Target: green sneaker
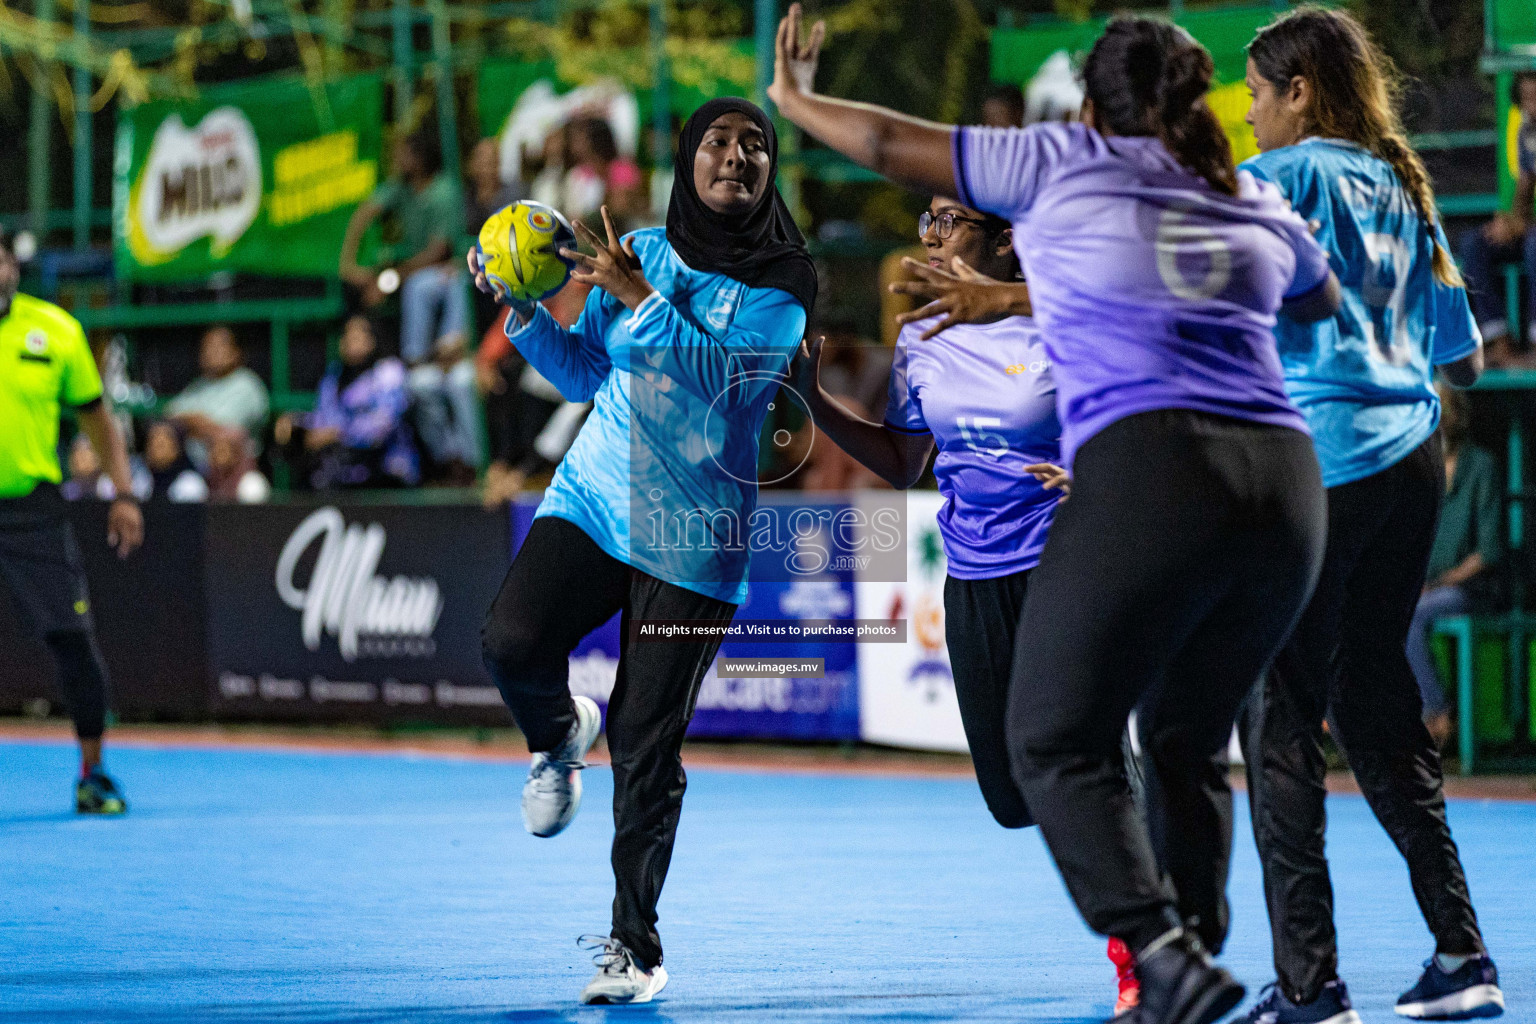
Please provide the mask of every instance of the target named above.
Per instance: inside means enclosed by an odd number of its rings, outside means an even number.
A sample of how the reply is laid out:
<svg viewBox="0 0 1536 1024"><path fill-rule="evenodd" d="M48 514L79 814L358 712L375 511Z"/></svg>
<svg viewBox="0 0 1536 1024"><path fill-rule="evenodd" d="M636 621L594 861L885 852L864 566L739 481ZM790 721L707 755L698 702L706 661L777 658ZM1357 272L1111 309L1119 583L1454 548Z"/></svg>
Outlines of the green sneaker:
<svg viewBox="0 0 1536 1024"><path fill-rule="evenodd" d="M89 814L116 815L124 813L127 809L126 800L114 780L98 766L78 782L76 788L76 813Z"/></svg>

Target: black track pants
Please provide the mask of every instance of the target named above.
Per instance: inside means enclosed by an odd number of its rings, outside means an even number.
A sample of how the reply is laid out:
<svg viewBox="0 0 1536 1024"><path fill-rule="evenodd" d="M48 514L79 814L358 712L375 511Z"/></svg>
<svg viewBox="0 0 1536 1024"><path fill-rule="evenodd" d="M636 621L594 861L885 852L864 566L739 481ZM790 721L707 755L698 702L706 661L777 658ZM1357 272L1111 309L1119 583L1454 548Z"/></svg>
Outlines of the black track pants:
<svg viewBox="0 0 1536 1024"><path fill-rule="evenodd" d="M1127 417L1092 437L1076 455L1073 494L1060 508L1040 564L1030 575L1007 717L1014 775L1077 905L1091 927L1141 949L1169 928L1191 920L1208 946L1220 949L1226 926L1225 892L1232 829L1231 795L1221 758L1242 700L1285 640L1311 590L1324 549L1324 496L1310 439L1300 432L1184 410L1164 410ZM1156 777L1162 816L1157 853L1127 781L1120 740L1129 711L1138 705L1141 745Z"/></svg>
<svg viewBox="0 0 1536 1024"><path fill-rule="evenodd" d="M680 751L702 681L718 650L719 641L631 642L631 631L639 621L659 619L730 621L737 607L666 583L610 557L576 525L556 517L536 518L490 610L483 632L484 661L533 752L550 750L564 739L575 719L568 679L568 655L585 635L621 610L621 659L607 710L606 730L614 777L615 836L611 855L616 884L612 931L647 968L662 963L656 908L670 862L686 784Z"/></svg>
<svg viewBox="0 0 1536 1024"><path fill-rule="evenodd" d="M1338 970L1331 886L1324 850L1326 788L1322 725L1325 714L1371 808L1405 858L1416 899L1441 953L1464 956L1484 949L1463 871L1446 819L1440 758L1422 719L1422 701L1406 655L1406 639L1420 595L1444 489L1444 460L1437 434L1399 463L1367 478L1328 489L1328 545L1316 589L1293 634L1249 702L1243 727L1255 836L1263 868L1277 974L1283 992L1295 1001L1310 1002Z"/></svg>

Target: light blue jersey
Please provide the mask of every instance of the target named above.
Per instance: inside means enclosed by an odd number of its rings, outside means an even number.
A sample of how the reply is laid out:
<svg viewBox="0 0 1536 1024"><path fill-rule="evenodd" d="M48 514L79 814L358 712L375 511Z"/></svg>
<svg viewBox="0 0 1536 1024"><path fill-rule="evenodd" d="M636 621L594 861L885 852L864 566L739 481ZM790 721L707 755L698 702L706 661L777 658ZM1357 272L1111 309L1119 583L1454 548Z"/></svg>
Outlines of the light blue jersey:
<svg viewBox="0 0 1536 1024"><path fill-rule="evenodd" d="M1395 464L1429 438L1439 424L1440 406L1433 384L1433 367L1470 355L1482 342L1464 289L1445 286L1434 279L1432 237L1389 164L1357 145L1343 140L1313 138L1245 160L1243 168L1274 183L1302 217L1311 222L1343 289L1343 303L1336 316L1310 325L1280 319L1275 332L1288 390L1304 414L1313 435L1325 487L1333 487L1370 476ZM1446 243L1437 224L1434 237Z"/></svg>
<svg viewBox="0 0 1536 1024"><path fill-rule="evenodd" d="M632 312L602 289L593 289L575 327L566 331L540 306L526 328L510 316L508 336L530 363L570 401L594 401L594 410L560 464L536 514L563 518L579 526L609 555L655 577L719 600L739 603L745 598L750 520L757 503L758 438L770 404L803 337L807 311L790 294L775 288L752 288L724 275L696 271L684 264L667 243L664 228L652 228L629 235L654 294Z"/></svg>

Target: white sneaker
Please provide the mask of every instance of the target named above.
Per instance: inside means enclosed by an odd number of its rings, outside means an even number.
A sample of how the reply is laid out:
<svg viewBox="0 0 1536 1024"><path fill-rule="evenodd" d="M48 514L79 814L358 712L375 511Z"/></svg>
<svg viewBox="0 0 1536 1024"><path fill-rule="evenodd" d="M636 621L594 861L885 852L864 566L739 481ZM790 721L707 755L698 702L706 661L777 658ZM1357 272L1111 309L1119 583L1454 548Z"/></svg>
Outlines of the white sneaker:
<svg viewBox="0 0 1536 1024"><path fill-rule="evenodd" d="M632 953L619 941L607 936L583 935L577 941L583 948L598 951L594 958L599 965L598 972L581 992L580 999L581 1004L632 1004L647 1003L665 987L669 979L664 966L659 965L649 972L643 970L635 963Z"/></svg>
<svg viewBox="0 0 1536 1024"><path fill-rule="evenodd" d="M565 740L553 750L533 754L528 777L522 792L522 814L526 830L538 837L551 837L563 831L573 819L580 806L582 787L578 771L586 766L583 759L596 741L601 722L600 712L595 702L584 696L574 696L576 718Z"/></svg>

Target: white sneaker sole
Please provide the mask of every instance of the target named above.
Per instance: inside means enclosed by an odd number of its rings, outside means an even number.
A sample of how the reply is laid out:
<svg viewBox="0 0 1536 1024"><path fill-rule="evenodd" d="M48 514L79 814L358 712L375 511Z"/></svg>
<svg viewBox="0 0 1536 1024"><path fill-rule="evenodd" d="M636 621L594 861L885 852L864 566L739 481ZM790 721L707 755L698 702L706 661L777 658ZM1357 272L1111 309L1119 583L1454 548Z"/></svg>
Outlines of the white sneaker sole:
<svg viewBox="0 0 1536 1024"><path fill-rule="evenodd" d="M596 703L587 697L578 695L572 698L576 709L578 728L574 749L567 752L573 755L566 760L583 760L595 743L601 727L601 713ZM564 831L576 815L580 807L582 795L582 781L579 771L573 771L569 780L571 795L564 813L553 822L539 826L530 820L526 798L522 806L522 816L526 831L537 837L550 838Z"/></svg>
<svg viewBox="0 0 1536 1024"><path fill-rule="evenodd" d="M580 997L580 1003L590 1005L631 1005L648 1003L667 986L669 978L664 966L658 966L652 973L649 982L645 988L632 995L598 991L584 990Z"/></svg>
<svg viewBox="0 0 1536 1024"><path fill-rule="evenodd" d="M1415 1019L1440 1020L1452 1020L1499 1016L1505 1009L1504 998L1499 986L1488 984L1474 986L1433 1000L1396 1005L1395 1009L1398 1015Z"/></svg>
<svg viewBox="0 0 1536 1024"><path fill-rule="evenodd" d="M1332 1016L1319 1024L1363 1024L1362 1020L1354 1009L1350 1009Z"/></svg>

